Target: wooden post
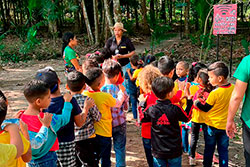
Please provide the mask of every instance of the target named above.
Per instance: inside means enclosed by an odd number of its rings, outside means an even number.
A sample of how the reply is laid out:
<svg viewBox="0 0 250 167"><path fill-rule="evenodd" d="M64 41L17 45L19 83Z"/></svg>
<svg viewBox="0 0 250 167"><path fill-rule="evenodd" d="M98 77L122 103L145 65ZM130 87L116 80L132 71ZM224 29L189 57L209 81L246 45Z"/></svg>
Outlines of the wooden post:
<svg viewBox="0 0 250 167"><path fill-rule="evenodd" d="M233 35L231 35L231 48L230 61L230 78L232 75L232 63L233 49Z"/></svg>
<svg viewBox="0 0 250 167"><path fill-rule="evenodd" d="M217 39L216 48L217 46L216 53L216 61L220 60L219 59L219 34L217 35Z"/></svg>

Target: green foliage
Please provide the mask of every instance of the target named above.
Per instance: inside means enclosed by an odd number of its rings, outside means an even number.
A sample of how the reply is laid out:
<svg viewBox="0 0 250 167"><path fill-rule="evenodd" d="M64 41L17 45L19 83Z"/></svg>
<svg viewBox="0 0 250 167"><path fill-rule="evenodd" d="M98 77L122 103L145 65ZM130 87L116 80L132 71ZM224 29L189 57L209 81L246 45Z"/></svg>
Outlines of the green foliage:
<svg viewBox="0 0 250 167"><path fill-rule="evenodd" d="M244 40L241 40L241 43L245 50L246 55L249 55L250 54L249 50L250 42L249 43L246 39L242 39Z"/></svg>
<svg viewBox="0 0 250 167"><path fill-rule="evenodd" d="M160 53L156 53L154 56L157 58L161 57L165 55L164 52L158 52Z"/></svg>
<svg viewBox="0 0 250 167"><path fill-rule="evenodd" d="M174 37L178 35L177 34L169 33L169 32L171 29L172 28L168 25L164 24L164 25L157 24L153 27L152 28L151 37L151 41L150 46L152 53L154 49L157 45L158 45L163 41Z"/></svg>
<svg viewBox="0 0 250 167"><path fill-rule="evenodd" d="M188 36L191 40L192 44L197 44L198 42L198 41L197 37L191 34L188 35Z"/></svg>
<svg viewBox="0 0 250 167"><path fill-rule="evenodd" d="M124 28L128 31L126 33L130 35L131 36L135 35L133 27L135 23L135 20L134 19L130 20L125 19L122 21L124 24Z"/></svg>
<svg viewBox="0 0 250 167"><path fill-rule="evenodd" d="M37 44L41 43L40 42L36 37L38 28L42 25L43 25L43 22L40 22L36 24L28 29L27 36L27 40L20 49L19 52L21 54L25 55L27 54L35 48Z"/></svg>

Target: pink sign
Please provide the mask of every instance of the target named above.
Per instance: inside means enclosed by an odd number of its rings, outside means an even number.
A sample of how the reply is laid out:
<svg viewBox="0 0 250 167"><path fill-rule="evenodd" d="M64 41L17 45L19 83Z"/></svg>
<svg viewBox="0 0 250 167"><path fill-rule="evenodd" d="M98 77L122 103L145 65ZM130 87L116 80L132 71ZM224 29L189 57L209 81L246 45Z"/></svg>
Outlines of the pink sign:
<svg viewBox="0 0 250 167"><path fill-rule="evenodd" d="M214 35L221 34L236 34L237 20L237 4L225 4L221 5L214 5L214 16L213 29L213 33Z"/></svg>

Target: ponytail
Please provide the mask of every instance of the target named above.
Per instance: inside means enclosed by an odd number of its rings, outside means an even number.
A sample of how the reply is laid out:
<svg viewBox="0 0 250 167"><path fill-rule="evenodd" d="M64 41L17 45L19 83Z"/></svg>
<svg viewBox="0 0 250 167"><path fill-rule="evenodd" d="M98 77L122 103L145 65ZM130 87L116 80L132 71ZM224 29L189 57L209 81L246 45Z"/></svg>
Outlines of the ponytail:
<svg viewBox="0 0 250 167"><path fill-rule="evenodd" d="M68 32L64 33L64 34L62 38L63 43L62 46L62 57L63 55L65 49L68 45L70 41L70 39L74 39L74 35L75 36L72 32Z"/></svg>

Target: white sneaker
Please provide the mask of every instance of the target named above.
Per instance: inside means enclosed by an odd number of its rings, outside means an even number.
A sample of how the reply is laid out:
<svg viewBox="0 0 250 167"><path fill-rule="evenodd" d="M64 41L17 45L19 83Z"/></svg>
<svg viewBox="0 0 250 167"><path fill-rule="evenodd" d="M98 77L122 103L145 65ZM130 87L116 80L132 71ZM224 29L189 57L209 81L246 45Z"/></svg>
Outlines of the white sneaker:
<svg viewBox="0 0 250 167"><path fill-rule="evenodd" d="M196 159L191 157L189 157L189 165L193 166L196 165Z"/></svg>

